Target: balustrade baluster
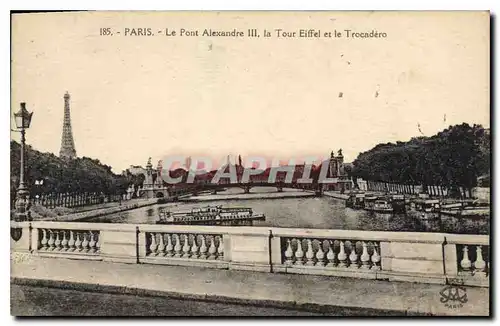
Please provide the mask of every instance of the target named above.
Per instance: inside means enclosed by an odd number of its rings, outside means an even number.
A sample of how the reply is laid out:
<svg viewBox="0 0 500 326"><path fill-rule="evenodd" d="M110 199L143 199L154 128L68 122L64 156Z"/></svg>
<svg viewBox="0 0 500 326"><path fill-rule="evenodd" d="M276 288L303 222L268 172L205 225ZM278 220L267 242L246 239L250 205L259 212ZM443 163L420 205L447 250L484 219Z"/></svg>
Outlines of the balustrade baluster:
<svg viewBox="0 0 500 326"><path fill-rule="evenodd" d="M75 250L76 252L80 252L82 249L82 241L80 237L80 232L76 231L75 232L76 237L75 244Z"/></svg>
<svg viewBox="0 0 500 326"><path fill-rule="evenodd" d="M334 251L333 249L334 245L333 241L328 241L329 247L326 257L328 261L327 267L334 267L335 265L335 260L336 256Z"/></svg>
<svg viewBox="0 0 500 326"><path fill-rule="evenodd" d="M176 234L174 234L175 240L175 247L174 245L175 256L173 256L179 258L182 257L182 248L180 239L180 235Z"/></svg>
<svg viewBox="0 0 500 326"><path fill-rule="evenodd" d="M295 253L295 264L298 265L303 265L304 263L303 259L304 255L304 253L302 247L301 239L299 238L297 241L297 249Z"/></svg>
<svg viewBox="0 0 500 326"><path fill-rule="evenodd" d="M375 245L374 243L373 248L374 251L371 258L372 263L371 270L379 271L381 268L379 264L381 260L381 258L378 252L376 243Z"/></svg>
<svg viewBox="0 0 500 326"><path fill-rule="evenodd" d="M89 249L90 247L89 252L91 253L95 253L96 251L96 246L95 248L96 243L95 238L95 233L92 231L90 231L90 234Z"/></svg>
<svg viewBox="0 0 500 326"><path fill-rule="evenodd" d="M476 248L476 260L473 264L474 268L474 275L480 276L481 277L485 277L486 275L486 264L483 258L482 253L482 246L478 245Z"/></svg>
<svg viewBox="0 0 500 326"><path fill-rule="evenodd" d="M345 252L344 243L343 241L340 241L340 249L339 253L337 257L339 261L339 267L347 267L347 256Z"/></svg>
<svg viewBox="0 0 500 326"><path fill-rule="evenodd" d="M87 232L83 232L82 234L83 238L82 245L82 252L86 252L85 253L89 251L89 246L88 248L89 243L88 234Z"/></svg>
<svg viewBox="0 0 500 326"><path fill-rule="evenodd" d="M349 256L350 265L349 267L353 269L357 269L359 268L358 261L358 256L356 252L356 247L355 242L352 242L351 245L351 252Z"/></svg>
<svg viewBox="0 0 500 326"><path fill-rule="evenodd" d="M287 247L284 254L285 254L285 264L289 265L293 264L293 254L294 254L291 246L291 242L290 239L287 239Z"/></svg>
<svg viewBox="0 0 500 326"><path fill-rule="evenodd" d="M216 257L215 253L216 253L217 250L215 244L215 236L212 236L211 238L210 245L208 249L208 253L209 253L208 259L215 259Z"/></svg>
<svg viewBox="0 0 500 326"><path fill-rule="evenodd" d="M312 241L309 239L307 239L307 245L306 258L307 260L306 265L311 266L315 265L314 264L314 257L315 257L313 249Z"/></svg>
<svg viewBox="0 0 500 326"><path fill-rule="evenodd" d="M325 264L324 257L325 259L325 254L323 250L323 242L322 240L318 240L319 242L319 248L317 252L316 253L316 257L317 261L316 265L319 266L324 266Z"/></svg>
<svg viewBox="0 0 500 326"><path fill-rule="evenodd" d="M61 249L61 242L62 242L60 238L60 230L56 230L55 233L56 233L56 237L54 243L54 250L56 251L60 251Z"/></svg>
<svg viewBox="0 0 500 326"><path fill-rule="evenodd" d="M51 251L55 249L55 244L54 246L55 241L54 237L53 230L48 230L49 234L49 238L48 243L47 243L49 247L49 248L47 249Z"/></svg>
<svg viewBox="0 0 500 326"><path fill-rule="evenodd" d="M185 234L184 237L184 243L182 249L183 253L183 257L185 258L189 258L190 256L190 252L191 248L189 244L189 239L188 234Z"/></svg>
<svg viewBox="0 0 500 326"><path fill-rule="evenodd" d="M165 250L164 235L163 233L159 233L159 237L158 252L158 256L165 256Z"/></svg>
<svg viewBox="0 0 500 326"><path fill-rule="evenodd" d="M461 260L460 265L462 268L464 272L470 272L471 268L471 262L468 256L468 246L466 245L464 245L463 250L463 259Z"/></svg>
<svg viewBox="0 0 500 326"><path fill-rule="evenodd" d="M168 257L172 257L174 255L173 252L173 248L172 239L170 234L167 234L167 244L165 249L166 251L166 256Z"/></svg>
<svg viewBox="0 0 500 326"><path fill-rule="evenodd" d="M47 232L45 229L41 229L42 235L40 243L41 247L39 248L42 250L46 250L48 249L48 245Z"/></svg>
<svg viewBox="0 0 500 326"><path fill-rule="evenodd" d="M75 251L75 246L74 231L70 230L69 233L70 234L70 238L68 242L68 251L73 252L71 251Z"/></svg>
<svg viewBox="0 0 500 326"><path fill-rule="evenodd" d="M207 251L208 249L206 245L206 235L202 235L202 242L200 248L200 258L202 259L206 259L207 257Z"/></svg>
<svg viewBox="0 0 500 326"><path fill-rule="evenodd" d="M369 269L370 267L370 255L369 255L367 246L366 242L363 241L362 244L363 252L362 250L361 260L361 264L362 264L361 268L365 269Z"/></svg>
<svg viewBox="0 0 500 326"><path fill-rule="evenodd" d="M223 236L220 236L219 239L219 244L217 248L217 259L222 260L223 260L224 254L224 247Z"/></svg>
<svg viewBox="0 0 500 326"><path fill-rule="evenodd" d="M193 234L193 243L191 247L191 258L196 259L200 256L199 255L198 249L199 249L197 245L197 235L195 234Z"/></svg>
<svg viewBox="0 0 500 326"><path fill-rule="evenodd" d="M150 255L152 256L156 256L157 254L156 249L157 251L158 245L156 242L156 234L154 233L150 233L150 247L149 245Z"/></svg>

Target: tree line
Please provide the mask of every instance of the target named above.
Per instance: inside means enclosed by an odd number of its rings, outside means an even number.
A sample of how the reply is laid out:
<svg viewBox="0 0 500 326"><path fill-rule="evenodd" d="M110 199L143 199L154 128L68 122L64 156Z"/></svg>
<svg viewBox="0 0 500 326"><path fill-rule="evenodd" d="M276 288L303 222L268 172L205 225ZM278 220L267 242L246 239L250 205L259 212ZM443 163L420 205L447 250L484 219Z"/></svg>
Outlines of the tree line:
<svg viewBox="0 0 500 326"><path fill-rule="evenodd" d="M43 153L33 149L31 146L26 146L25 157L25 182L33 196L37 194L62 193L102 193L106 195L115 195L125 193L128 186L136 181L132 175L121 175L113 173L110 166L102 164L99 160L85 157L68 160L62 159L51 153ZM20 165L20 144L15 141L11 141L10 165L11 173L11 196L15 196L16 191L19 185Z"/></svg>
<svg viewBox="0 0 500 326"><path fill-rule="evenodd" d="M452 126L430 137L417 137L405 142L380 144L369 150L360 154L355 160L349 172L354 179L361 178L365 180L414 185L423 185L425 190L428 186L434 185L447 187L454 194L458 193L459 186L471 191L474 186L489 186L490 164L490 131L479 125L464 124Z"/></svg>

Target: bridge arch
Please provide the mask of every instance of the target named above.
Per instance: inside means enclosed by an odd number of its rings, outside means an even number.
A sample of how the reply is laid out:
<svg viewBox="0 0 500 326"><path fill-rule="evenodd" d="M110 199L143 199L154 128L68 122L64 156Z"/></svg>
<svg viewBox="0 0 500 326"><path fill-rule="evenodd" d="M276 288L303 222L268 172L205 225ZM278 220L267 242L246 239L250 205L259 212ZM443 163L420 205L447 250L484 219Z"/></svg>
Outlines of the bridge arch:
<svg viewBox="0 0 500 326"><path fill-rule="evenodd" d="M155 198L163 198L167 197L167 196L164 191L156 191L155 194Z"/></svg>

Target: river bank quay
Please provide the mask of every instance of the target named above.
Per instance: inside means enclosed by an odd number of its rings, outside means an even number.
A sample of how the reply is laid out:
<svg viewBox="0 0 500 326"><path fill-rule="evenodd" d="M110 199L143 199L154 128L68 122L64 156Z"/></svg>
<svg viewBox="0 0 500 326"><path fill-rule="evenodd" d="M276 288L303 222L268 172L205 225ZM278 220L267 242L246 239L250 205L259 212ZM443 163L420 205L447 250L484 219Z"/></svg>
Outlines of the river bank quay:
<svg viewBox="0 0 500 326"><path fill-rule="evenodd" d="M349 195L345 194L341 194L340 192L330 191L324 191L323 194L325 196L334 198L342 200L347 200L349 197Z"/></svg>
<svg viewBox="0 0 500 326"><path fill-rule="evenodd" d="M143 207L150 206L157 204L158 200L156 197L152 199L135 199L127 201L123 201L121 204L114 205L110 207L100 208L95 208L92 210L86 210L81 212L69 214L53 217L47 217L38 219L36 220L49 221L69 221L67 222L84 221L89 219L117 213Z"/></svg>

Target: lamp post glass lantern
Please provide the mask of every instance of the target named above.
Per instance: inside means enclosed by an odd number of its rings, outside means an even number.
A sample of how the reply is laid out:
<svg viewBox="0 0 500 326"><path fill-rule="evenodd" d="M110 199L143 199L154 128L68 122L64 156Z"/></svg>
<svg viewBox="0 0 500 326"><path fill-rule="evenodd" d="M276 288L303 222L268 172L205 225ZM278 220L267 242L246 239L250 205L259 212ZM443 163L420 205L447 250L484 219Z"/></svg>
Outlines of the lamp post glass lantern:
<svg viewBox="0 0 500 326"><path fill-rule="evenodd" d="M21 137L20 170L20 179L19 186L17 192L17 196L15 204L16 212L15 220L19 221L27 220L29 216L28 212L30 207L29 196L29 192L26 186L24 181L25 165L25 130L29 128L31 121L33 113L28 112L25 102L20 104L21 108L18 112L14 113L14 117L17 129L20 129Z"/></svg>

